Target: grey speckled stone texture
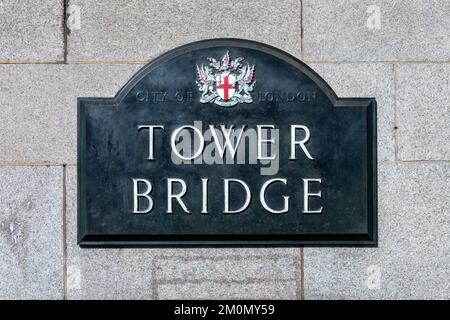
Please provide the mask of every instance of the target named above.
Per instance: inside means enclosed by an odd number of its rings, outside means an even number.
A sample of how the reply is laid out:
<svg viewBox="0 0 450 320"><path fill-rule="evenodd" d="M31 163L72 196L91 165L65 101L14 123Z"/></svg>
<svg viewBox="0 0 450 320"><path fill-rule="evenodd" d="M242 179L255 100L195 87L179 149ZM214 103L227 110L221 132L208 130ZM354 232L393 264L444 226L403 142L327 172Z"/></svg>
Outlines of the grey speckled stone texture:
<svg viewBox="0 0 450 320"><path fill-rule="evenodd" d="M415 163L399 164L386 163L379 166L379 248L305 248L304 258L305 264L305 298L311 299L450 299L450 232L450 217L449 213L450 203L448 195L450 179L450 163L434 164L419 164Z"/></svg>
<svg viewBox="0 0 450 320"><path fill-rule="evenodd" d="M450 160L450 64L402 64L398 66L397 79L397 106L399 129L399 160Z"/></svg>
<svg viewBox="0 0 450 320"><path fill-rule="evenodd" d="M277 280L272 282L250 283L244 285L237 283L229 282L221 283L217 281L210 281L196 282L181 284L174 283L162 284L158 289L158 298L161 299L287 299L295 299L298 297L294 286L291 281L281 281Z"/></svg>
<svg viewBox="0 0 450 320"><path fill-rule="evenodd" d="M177 249L172 249L158 257L156 261L155 275L157 279L156 290L158 299L299 299L301 295L301 278L300 249L285 249L281 248L265 249L248 249L193 249L189 250Z"/></svg>
<svg viewBox="0 0 450 320"><path fill-rule="evenodd" d="M63 163L76 164L76 129L77 97L89 96L112 97L141 66L136 65L0 65L0 135L2 139L0 146L0 163Z"/></svg>
<svg viewBox="0 0 450 320"><path fill-rule="evenodd" d="M238 1L227 0L223 1L203 0L185 1L181 0L167 1L119 1L69 0L70 5L79 5L81 12L81 28L70 33L68 47L68 61L146 61L170 49L189 42L210 38L219 38L223 37L242 38L260 41L276 46L297 56L300 54L300 33L301 27L300 0L264 0Z"/></svg>
<svg viewBox="0 0 450 320"><path fill-rule="evenodd" d="M392 65L386 64L351 63L329 64L314 63L310 65L331 87L339 97L375 97L377 101L377 118L378 158L380 161L385 160L394 160L395 156L395 147L393 130L394 126L393 84L393 70Z"/></svg>
<svg viewBox="0 0 450 320"><path fill-rule="evenodd" d="M45 0L37 2L32 2L12 0L2 0L0 3L0 62L49 62L62 61L64 57L63 14L63 0Z"/></svg>
<svg viewBox="0 0 450 320"><path fill-rule="evenodd" d="M63 167L0 167L0 299L62 299L64 295L63 258Z"/></svg>
<svg viewBox="0 0 450 320"><path fill-rule="evenodd" d="M308 0L303 3L304 29L304 55L306 60L323 61L388 61L397 60L420 61L450 61L450 2L446 0L435 0L419 1L401 0L397 1L383 0ZM380 14L380 28L369 28L366 23L369 18L369 26L377 26L370 23L378 9Z"/></svg>

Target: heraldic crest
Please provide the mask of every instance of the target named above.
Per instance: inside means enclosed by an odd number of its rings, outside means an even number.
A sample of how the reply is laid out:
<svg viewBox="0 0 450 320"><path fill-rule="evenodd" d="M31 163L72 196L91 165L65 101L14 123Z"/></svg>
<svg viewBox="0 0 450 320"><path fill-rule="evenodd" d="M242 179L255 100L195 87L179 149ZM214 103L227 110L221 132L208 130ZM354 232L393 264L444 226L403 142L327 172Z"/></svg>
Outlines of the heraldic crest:
<svg viewBox="0 0 450 320"><path fill-rule="evenodd" d="M254 82L255 65L250 66L248 63L243 63L244 57L238 57L232 61L228 50L220 61L210 57L206 60L210 63L206 65L201 64L201 66L197 65L197 84L201 93L200 103L215 103L220 106L225 107L232 107L239 103L252 103L253 101L250 93L254 90L255 80Z"/></svg>

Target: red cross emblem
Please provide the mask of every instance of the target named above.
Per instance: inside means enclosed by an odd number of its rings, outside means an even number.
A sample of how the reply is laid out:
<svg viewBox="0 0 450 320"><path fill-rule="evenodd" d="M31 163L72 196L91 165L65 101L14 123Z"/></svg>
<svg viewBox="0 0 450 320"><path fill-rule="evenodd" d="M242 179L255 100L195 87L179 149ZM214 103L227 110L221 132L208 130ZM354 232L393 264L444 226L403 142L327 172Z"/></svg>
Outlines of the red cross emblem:
<svg viewBox="0 0 450 320"><path fill-rule="evenodd" d="M236 79L235 75L231 74L225 76L221 75L217 76L217 85L216 87L218 95L225 101L227 101L232 98L235 92L235 85Z"/></svg>

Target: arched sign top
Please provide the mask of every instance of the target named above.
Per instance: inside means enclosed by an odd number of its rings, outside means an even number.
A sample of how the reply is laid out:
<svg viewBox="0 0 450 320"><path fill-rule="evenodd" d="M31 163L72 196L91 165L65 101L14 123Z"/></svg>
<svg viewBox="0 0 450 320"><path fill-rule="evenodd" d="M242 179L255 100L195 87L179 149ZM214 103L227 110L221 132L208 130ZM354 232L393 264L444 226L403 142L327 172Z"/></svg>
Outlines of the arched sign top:
<svg viewBox="0 0 450 320"><path fill-rule="evenodd" d="M274 60L282 61L289 64L305 75L315 83L323 92L328 98L334 106L355 105L357 104L367 106L374 98L339 98L334 91L322 77L307 65L297 58L290 54L280 49L257 41L231 38L218 38L198 41L180 46L164 53L152 60L144 66L119 90L114 99L118 104L142 79L150 74L155 69L171 60L183 55L190 54L203 49L220 48L227 50L231 48L238 48L249 49L272 56Z"/></svg>
<svg viewBox="0 0 450 320"><path fill-rule="evenodd" d="M78 241L81 246L293 246L316 245L377 246L376 155L376 102L374 98L339 98L325 81L307 65L291 55L276 48L253 41L237 39L211 39L188 44L169 51L151 61L136 73L113 98L78 98Z"/></svg>

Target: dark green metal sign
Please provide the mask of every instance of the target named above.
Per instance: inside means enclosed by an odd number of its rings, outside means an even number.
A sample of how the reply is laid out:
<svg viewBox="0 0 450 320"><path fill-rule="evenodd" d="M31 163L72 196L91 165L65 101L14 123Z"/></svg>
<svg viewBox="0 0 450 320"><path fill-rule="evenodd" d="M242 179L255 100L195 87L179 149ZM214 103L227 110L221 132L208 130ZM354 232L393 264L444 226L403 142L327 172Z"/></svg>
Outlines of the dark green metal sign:
<svg viewBox="0 0 450 320"><path fill-rule="evenodd" d="M377 244L376 183L376 101L372 98L339 98L319 75L297 59L275 48L256 42L233 39L217 39L193 43L172 50L150 62L132 77L114 98L78 98L78 239L81 246L291 246L314 245L361 245L372 246Z"/></svg>

